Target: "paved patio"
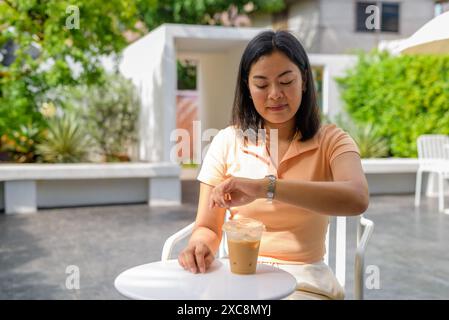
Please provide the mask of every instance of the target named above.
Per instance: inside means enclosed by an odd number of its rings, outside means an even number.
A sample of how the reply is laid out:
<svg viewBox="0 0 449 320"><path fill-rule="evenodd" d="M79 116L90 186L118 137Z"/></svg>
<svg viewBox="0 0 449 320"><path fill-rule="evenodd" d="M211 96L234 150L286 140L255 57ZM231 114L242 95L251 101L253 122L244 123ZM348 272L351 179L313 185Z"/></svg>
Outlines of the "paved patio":
<svg viewBox="0 0 449 320"><path fill-rule="evenodd" d="M167 237L194 219L198 187L196 182L183 181L183 206L167 208L149 208L145 204L44 210L31 215L10 215L0 214L0 299L125 299L113 288L113 281L120 272L133 266L159 260L163 243ZM365 290L365 299L449 299L449 215L437 213L437 199L424 199L420 210L413 208L413 195L398 196L376 196L371 198L370 206L365 216L375 222L375 230L367 252L366 265L376 265L380 271L380 289ZM348 269L346 289L348 299L353 298L352 285L353 255L355 243L355 221L351 218L348 229L351 240L348 245ZM77 265L80 271L80 290L70 290L66 289L66 268L70 265ZM182 243L175 254L182 248Z"/></svg>

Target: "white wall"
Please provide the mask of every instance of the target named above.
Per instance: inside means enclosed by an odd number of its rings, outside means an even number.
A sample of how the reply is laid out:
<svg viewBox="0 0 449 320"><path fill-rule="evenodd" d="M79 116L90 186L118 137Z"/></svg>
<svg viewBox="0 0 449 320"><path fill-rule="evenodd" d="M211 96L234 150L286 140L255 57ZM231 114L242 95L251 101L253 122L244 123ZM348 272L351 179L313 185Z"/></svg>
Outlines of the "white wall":
<svg viewBox="0 0 449 320"><path fill-rule="evenodd" d="M222 129L229 125L234 97L236 81L238 72L238 68L241 56L244 49L243 47L238 47L223 54L212 54L202 55L199 62L199 83L200 101L199 105L200 111L200 119L202 123L203 130L210 128Z"/></svg>
<svg viewBox="0 0 449 320"><path fill-rule="evenodd" d="M170 161L168 144L170 139L170 133L176 126L176 66L173 39L165 27L161 27L132 44L124 50L120 70L124 76L131 79L141 92L142 106L139 121L140 135L139 150L140 160L151 162Z"/></svg>
<svg viewBox="0 0 449 320"><path fill-rule="evenodd" d="M103 205L131 203L146 203L148 199L148 179L96 179L94 180L62 180L38 181L36 186L37 194L37 206L40 208L91 205Z"/></svg>
<svg viewBox="0 0 449 320"><path fill-rule="evenodd" d="M211 128L222 129L227 126L230 118L232 107L233 89L232 85L236 81L232 79L232 75L228 69L234 70L234 66L230 60L229 55L225 54L211 54L203 55L199 62L199 68L198 87L200 96L199 103L200 119L203 131Z"/></svg>
<svg viewBox="0 0 449 320"><path fill-rule="evenodd" d="M171 161L170 155L176 141L171 139L171 135L176 128L176 58L178 54L203 55L199 66L201 77L199 86L204 88L204 96L200 98L200 102L210 106L204 113L205 125L219 128L225 125L228 119L223 119L220 115L232 106L233 89L229 84L235 81L235 68L226 55L233 57L232 49L236 46L241 46L262 30L253 28L233 28L210 26L180 25L164 24L125 49L120 67L120 71L127 77L132 79L141 90L141 95L144 101L141 114L140 147L140 159L144 161L155 162ZM218 111L209 113L211 107ZM217 99L218 91L222 91ZM221 82L223 87L218 86Z"/></svg>
<svg viewBox="0 0 449 320"><path fill-rule="evenodd" d="M320 42L319 38L320 34L319 32L320 22L319 1L311 0L307 0L305 1L300 1L291 5L289 9L289 19L288 24L289 30L294 31L298 36L307 52L311 53L315 52L319 52L319 46Z"/></svg>
<svg viewBox="0 0 449 320"><path fill-rule="evenodd" d="M416 173L389 173L387 174L366 174L369 190L370 195L389 194L413 194L415 190ZM423 189L424 191L427 184L427 179L428 175L424 175L423 182Z"/></svg>
<svg viewBox="0 0 449 320"><path fill-rule="evenodd" d="M0 182L0 210L3 210L4 208L4 183L2 182Z"/></svg>
<svg viewBox="0 0 449 320"><path fill-rule="evenodd" d="M357 57L350 55L334 55L314 54L310 54L309 58L311 66L320 66L324 67L323 82L323 113L332 118L344 109L344 104L341 98L341 93L335 78L338 77L344 76L347 70L353 67L357 61Z"/></svg>

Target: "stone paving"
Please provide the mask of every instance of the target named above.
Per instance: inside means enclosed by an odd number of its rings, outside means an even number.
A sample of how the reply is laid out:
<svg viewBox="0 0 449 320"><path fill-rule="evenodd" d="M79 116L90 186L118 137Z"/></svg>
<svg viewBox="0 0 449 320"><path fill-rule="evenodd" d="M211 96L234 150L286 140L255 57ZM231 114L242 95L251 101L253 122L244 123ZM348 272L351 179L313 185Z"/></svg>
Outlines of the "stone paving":
<svg viewBox="0 0 449 320"><path fill-rule="evenodd" d="M183 206L150 208L144 204L42 210L35 214L11 215L0 214L0 299L125 299L113 287L114 279L119 273L130 267L159 260L164 241L168 236L194 220L199 186L195 181L183 181ZM433 198L424 199L420 209L414 209L412 195L372 196L369 209L364 215L375 222L375 229L367 251L365 265L380 271L379 289L365 289L365 299L449 299L449 215L437 213L437 200ZM355 242L355 219L350 217L348 226L347 271L346 291L348 300L353 297L352 278ZM66 285L68 266L77 266L80 271L80 290L67 290ZM185 242L179 245L173 256L184 246Z"/></svg>

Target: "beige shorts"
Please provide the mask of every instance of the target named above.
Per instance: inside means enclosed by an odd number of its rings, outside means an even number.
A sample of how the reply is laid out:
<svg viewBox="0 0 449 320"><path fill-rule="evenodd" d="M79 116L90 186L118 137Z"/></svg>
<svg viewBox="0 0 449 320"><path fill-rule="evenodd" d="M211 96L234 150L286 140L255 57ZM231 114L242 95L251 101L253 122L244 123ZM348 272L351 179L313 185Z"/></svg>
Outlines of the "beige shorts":
<svg viewBox="0 0 449 320"><path fill-rule="evenodd" d="M290 273L296 278L297 282L296 292L285 298L285 300L330 300L328 299L341 300L345 298L344 288L339 283L329 266L322 261L310 264L282 264L263 259L263 257L259 257L259 262L272 265Z"/></svg>

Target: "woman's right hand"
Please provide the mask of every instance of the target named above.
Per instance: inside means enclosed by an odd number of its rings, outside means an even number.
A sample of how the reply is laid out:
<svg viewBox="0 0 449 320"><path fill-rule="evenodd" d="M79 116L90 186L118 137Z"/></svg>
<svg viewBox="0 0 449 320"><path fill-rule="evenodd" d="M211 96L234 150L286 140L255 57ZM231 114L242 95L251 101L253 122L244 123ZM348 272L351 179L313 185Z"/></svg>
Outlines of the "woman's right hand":
<svg viewBox="0 0 449 320"><path fill-rule="evenodd" d="M208 246L202 242L198 242L190 244L179 254L178 259L179 264L186 270L195 273L200 272L204 274L214 260L214 254Z"/></svg>

